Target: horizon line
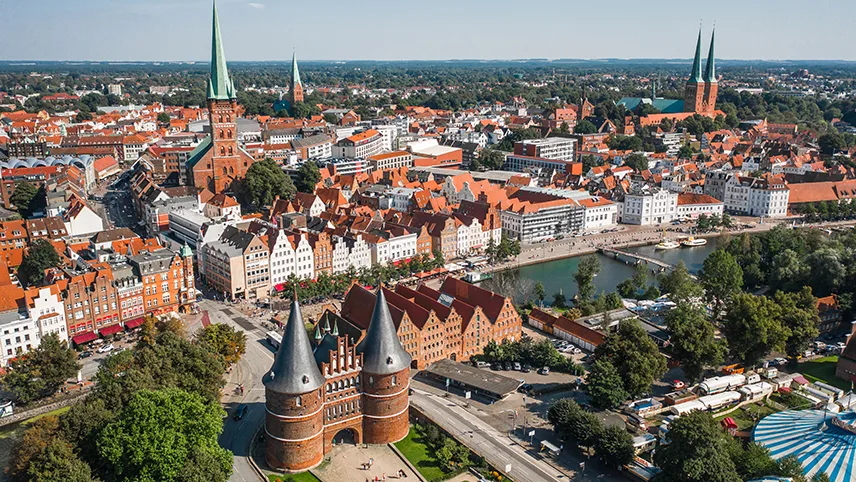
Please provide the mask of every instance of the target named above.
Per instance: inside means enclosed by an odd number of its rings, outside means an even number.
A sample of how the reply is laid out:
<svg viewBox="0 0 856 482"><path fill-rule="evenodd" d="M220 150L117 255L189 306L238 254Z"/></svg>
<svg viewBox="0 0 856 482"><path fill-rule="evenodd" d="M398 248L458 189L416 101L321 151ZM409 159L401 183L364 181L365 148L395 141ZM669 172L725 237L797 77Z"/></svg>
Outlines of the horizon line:
<svg viewBox="0 0 856 482"><path fill-rule="evenodd" d="M668 57L602 57L594 58L562 57L556 58L531 57L527 58L448 58L426 59L318 59L307 58L299 61L299 63L314 62L535 62L582 61L592 62L605 61L674 61L692 63L694 58ZM33 62L106 63L203 63L208 64L211 60L192 60L188 59L180 60L175 59L169 60L112 59L0 59L2 63L20 62L35 63ZM716 58L716 62L837 62L856 63L856 59L826 58L803 59L783 58ZM256 62L286 62L291 63L291 59L247 59L245 60L229 60L228 63Z"/></svg>

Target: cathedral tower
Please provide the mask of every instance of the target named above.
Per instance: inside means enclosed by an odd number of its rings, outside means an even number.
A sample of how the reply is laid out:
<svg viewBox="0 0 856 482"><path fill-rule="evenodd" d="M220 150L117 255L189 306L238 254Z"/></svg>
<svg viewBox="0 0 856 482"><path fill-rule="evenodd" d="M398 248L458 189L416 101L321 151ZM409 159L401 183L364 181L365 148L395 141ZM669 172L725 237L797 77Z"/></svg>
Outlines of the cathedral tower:
<svg viewBox="0 0 856 482"><path fill-rule="evenodd" d="M292 66L292 77L290 87L290 99L292 108L297 103L302 103L304 100L303 89L295 53L293 53Z"/></svg>
<svg viewBox="0 0 856 482"><path fill-rule="evenodd" d="M718 82L715 71L714 42L715 44L715 31L713 31L711 37L708 57L704 75L705 86L703 104L703 111L710 113L715 110L718 91Z"/></svg>
<svg viewBox="0 0 856 482"><path fill-rule="evenodd" d="M685 86L685 91L684 112L690 112L701 113L703 108L705 92L705 84L702 76L701 59L701 29L699 29L698 37L691 74Z"/></svg>

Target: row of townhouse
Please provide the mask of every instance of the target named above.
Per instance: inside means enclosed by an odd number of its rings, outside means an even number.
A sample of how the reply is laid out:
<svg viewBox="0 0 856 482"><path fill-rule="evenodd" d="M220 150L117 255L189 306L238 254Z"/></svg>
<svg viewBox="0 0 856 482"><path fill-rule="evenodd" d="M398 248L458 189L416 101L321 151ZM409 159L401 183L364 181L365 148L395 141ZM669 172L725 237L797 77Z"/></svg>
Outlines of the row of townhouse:
<svg viewBox="0 0 856 482"><path fill-rule="evenodd" d="M399 284L394 290L381 288L388 303L402 345L412 358L412 369L422 369L438 360L449 359L464 362L483 352L484 347L492 341L500 343L505 340L515 341L522 336L522 321L510 299L449 276L438 290L422 285L415 290ZM320 326L335 326L358 339L368 328L376 295L358 284L354 284L346 295L339 314L327 309L319 322Z"/></svg>
<svg viewBox="0 0 856 482"><path fill-rule="evenodd" d="M4 366L13 358L38 347L41 339L48 333L56 333L62 341L70 340L77 345L84 345L98 338L139 327L146 316L191 310L196 300L192 254L188 246L177 253L151 244L145 249L129 256L118 254L102 255L103 260L78 258L75 268L51 268L45 275L46 286L24 290L13 284L5 272L0 282L0 340L2 347L0 362Z"/></svg>
<svg viewBox="0 0 856 482"><path fill-rule="evenodd" d="M744 215L763 217L783 217L787 215L790 193L790 188L786 182L783 175L767 175L760 177L743 176L738 173L715 171L706 174L703 192L708 195L723 202L725 211L730 213Z"/></svg>

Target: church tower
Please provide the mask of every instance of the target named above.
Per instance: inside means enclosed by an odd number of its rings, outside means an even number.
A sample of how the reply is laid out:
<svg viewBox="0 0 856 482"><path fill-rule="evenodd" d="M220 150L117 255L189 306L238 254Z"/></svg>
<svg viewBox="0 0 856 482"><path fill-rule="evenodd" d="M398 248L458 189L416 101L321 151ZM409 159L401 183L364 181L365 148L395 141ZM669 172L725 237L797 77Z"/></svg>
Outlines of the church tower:
<svg viewBox="0 0 856 482"><path fill-rule="evenodd" d="M297 103L302 103L304 100L303 89L296 58L296 52L293 53L292 66L292 77L290 87L290 99L292 108Z"/></svg>
<svg viewBox="0 0 856 482"><path fill-rule="evenodd" d="M212 41L212 53L207 94L212 148L209 169L207 163L205 170L209 170L207 181L204 186L196 183L197 187L205 187L215 194L225 191L235 177L239 177L241 169L239 169L240 156L237 140L237 101L233 82L228 73L220 31L217 9L215 0L213 14Z"/></svg>
<svg viewBox="0 0 856 482"><path fill-rule="evenodd" d="M705 83L702 76L701 59L701 29L699 29L698 37L691 74L685 86L685 91L684 112L692 112L699 113L703 112L703 108L705 92Z"/></svg>
<svg viewBox="0 0 856 482"><path fill-rule="evenodd" d="M710 113L715 110L718 91L718 82L715 71L714 43L715 41L715 31L713 31L711 37L708 57L704 75L705 86L703 104L703 111Z"/></svg>

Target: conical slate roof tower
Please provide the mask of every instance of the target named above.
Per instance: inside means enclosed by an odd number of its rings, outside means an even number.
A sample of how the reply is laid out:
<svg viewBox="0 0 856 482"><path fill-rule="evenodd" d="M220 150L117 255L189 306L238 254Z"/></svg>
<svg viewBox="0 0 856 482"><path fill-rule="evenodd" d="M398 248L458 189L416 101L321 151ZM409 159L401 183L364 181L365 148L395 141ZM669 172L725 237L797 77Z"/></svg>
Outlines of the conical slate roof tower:
<svg viewBox="0 0 856 482"><path fill-rule="evenodd" d="M382 288L379 288L372 317L365 336L357 346L357 353L363 354L363 370L368 373L380 375L386 375L400 372L410 366L412 359L411 355L404 349L399 340L395 326Z"/></svg>
<svg viewBox="0 0 856 482"><path fill-rule="evenodd" d="M323 386L325 380L314 361L313 350L303 322L298 301L294 299L291 306L291 310L273 366L264 379L264 384L267 390L283 394L299 394L311 392Z"/></svg>

